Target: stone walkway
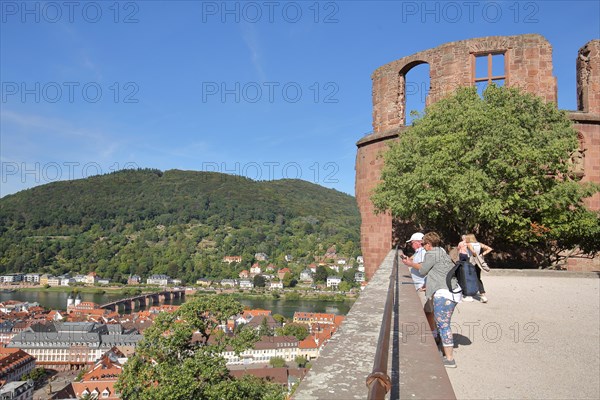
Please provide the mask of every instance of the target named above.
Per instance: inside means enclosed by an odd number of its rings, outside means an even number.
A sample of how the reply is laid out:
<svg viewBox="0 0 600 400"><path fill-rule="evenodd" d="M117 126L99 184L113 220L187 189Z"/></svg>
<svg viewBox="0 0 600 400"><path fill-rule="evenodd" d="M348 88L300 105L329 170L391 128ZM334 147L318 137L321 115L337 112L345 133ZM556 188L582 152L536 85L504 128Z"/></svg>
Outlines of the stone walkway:
<svg viewBox="0 0 600 400"><path fill-rule="evenodd" d="M489 300L487 304L476 302L464 302L458 305L453 316L453 331L455 339L455 355L458 367L447 371L458 399L600 399L600 278L563 277L559 271L552 277L535 271L519 276L518 272L505 274L500 270L482 276Z"/></svg>

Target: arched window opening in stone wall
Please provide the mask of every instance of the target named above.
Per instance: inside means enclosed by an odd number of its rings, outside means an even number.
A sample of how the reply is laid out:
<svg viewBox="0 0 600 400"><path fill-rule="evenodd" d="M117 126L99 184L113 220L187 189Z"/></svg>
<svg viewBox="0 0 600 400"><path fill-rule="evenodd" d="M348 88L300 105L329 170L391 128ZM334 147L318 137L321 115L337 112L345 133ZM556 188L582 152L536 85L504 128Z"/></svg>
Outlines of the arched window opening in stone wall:
<svg viewBox="0 0 600 400"><path fill-rule="evenodd" d="M407 96L411 98L410 106L414 108L413 101L417 105L419 96L422 98L421 81L429 78L429 73L417 72L420 78L412 75L407 79L408 72L414 68L422 64L427 64L427 71L429 71L429 63L420 59L414 59L398 66L394 73L396 74L396 80L393 85L388 85L388 89L392 95L388 98L393 99L393 105L388 105L388 109L393 109L396 120L398 125L393 127L407 126L407 114L411 112L407 107ZM423 76L427 73L427 77Z"/></svg>
<svg viewBox="0 0 600 400"><path fill-rule="evenodd" d="M412 66L409 70L404 71L404 105L402 108L405 114L404 119L406 126L412 125L412 121L417 117L410 114L414 112L419 114L423 113L426 107L430 88L430 67L427 62Z"/></svg>

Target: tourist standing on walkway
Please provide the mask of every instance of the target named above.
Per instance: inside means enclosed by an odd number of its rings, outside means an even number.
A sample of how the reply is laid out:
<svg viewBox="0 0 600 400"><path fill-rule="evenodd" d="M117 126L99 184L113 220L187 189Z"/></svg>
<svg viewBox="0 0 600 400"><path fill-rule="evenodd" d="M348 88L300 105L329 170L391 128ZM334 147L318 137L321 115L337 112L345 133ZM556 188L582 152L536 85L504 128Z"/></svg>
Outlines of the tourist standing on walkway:
<svg viewBox="0 0 600 400"><path fill-rule="evenodd" d="M477 259L477 255L483 257L488 254L494 250L489 246L478 242L474 234L465 234L465 239L469 256L469 260L472 264L477 266L476 271L478 280L480 301L487 304L488 300L486 294L485 288L481 279L481 269L484 268ZM469 296L465 296L463 300L466 301L473 301L473 298Z"/></svg>
<svg viewBox="0 0 600 400"><path fill-rule="evenodd" d="M410 257L404 257L402 260L405 265L411 267L410 271L416 289L423 306L425 314L430 326L432 332L436 332L436 326L433 313L433 304L431 299L428 300L425 295L426 279L419 271L420 268L425 256L426 252L422 245L424 234L420 232L417 232L412 235L410 239L405 242L410 244L415 253Z"/></svg>
<svg viewBox="0 0 600 400"><path fill-rule="evenodd" d="M457 244L458 258L458 262L470 262L471 257L470 254L469 246L466 240L466 235L461 235L461 241ZM472 296L463 296L462 301L470 302L474 301Z"/></svg>
<svg viewBox="0 0 600 400"><path fill-rule="evenodd" d="M466 235L462 235L461 237L461 241L458 243L457 247L458 257L458 261L469 261L469 257L468 248L466 240Z"/></svg>
<svg viewBox="0 0 600 400"><path fill-rule="evenodd" d="M450 289L447 285L447 277L449 272L453 269L455 265L445 250L441 247L441 240L438 234L434 232L429 232L423 236L422 244L426 251L425 257L419 271L423 275L427 277L426 293L426 297L433 300L433 312L439 335L443 348L444 357L443 362L445 367L456 368L456 363L453 357L453 335L451 329L451 318L457 303L461 301L461 296L460 287L455 276L451 278Z"/></svg>

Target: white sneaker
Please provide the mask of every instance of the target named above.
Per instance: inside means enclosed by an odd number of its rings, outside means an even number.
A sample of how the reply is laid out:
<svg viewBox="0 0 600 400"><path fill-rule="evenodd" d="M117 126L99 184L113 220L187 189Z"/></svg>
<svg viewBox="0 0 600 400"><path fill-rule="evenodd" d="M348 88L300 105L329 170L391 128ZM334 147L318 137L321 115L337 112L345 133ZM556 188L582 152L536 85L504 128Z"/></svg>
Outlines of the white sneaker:
<svg viewBox="0 0 600 400"><path fill-rule="evenodd" d="M472 296L464 296L462 300L463 301L469 302L473 302L474 300Z"/></svg>
<svg viewBox="0 0 600 400"><path fill-rule="evenodd" d="M487 297L485 295L481 295L480 298L481 302L483 303L487 303L488 301Z"/></svg>

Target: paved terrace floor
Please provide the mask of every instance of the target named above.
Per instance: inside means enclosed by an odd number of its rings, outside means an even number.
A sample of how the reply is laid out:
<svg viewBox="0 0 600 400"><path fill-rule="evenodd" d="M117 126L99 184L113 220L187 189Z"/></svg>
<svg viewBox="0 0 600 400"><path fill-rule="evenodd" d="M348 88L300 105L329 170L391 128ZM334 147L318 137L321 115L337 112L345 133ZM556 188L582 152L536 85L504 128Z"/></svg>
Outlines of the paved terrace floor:
<svg viewBox="0 0 600 400"><path fill-rule="evenodd" d="M571 277L566 277L568 273L557 271L530 271L526 273L515 271L493 271L482 277L488 295L489 303L463 302L458 305L453 316L453 329L455 336L455 354L458 367L447 371L454 390L458 399L600 399L600 307L599 278L584 278L585 274L575 274Z"/></svg>
<svg viewBox="0 0 600 400"><path fill-rule="evenodd" d="M400 297L398 311L402 321L394 329L399 356L395 349L390 361L392 381L396 382L387 398L434 399L451 398L453 394L460 399L600 399L600 298L598 274L571 273L559 271L543 271L495 270L482 276L489 299L489 303L465 302L458 305L453 317L457 369L444 369L429 333L424 329L414 330L415 321L426 326L417 296L412 289L409 271L400 266ZM328 345L296 392L294 399L366 399L365 379L372 367L391 263L391 253L351 310L338 333Z"/></svg>

